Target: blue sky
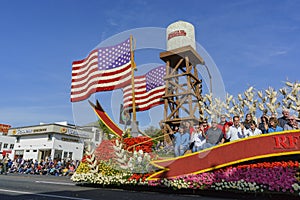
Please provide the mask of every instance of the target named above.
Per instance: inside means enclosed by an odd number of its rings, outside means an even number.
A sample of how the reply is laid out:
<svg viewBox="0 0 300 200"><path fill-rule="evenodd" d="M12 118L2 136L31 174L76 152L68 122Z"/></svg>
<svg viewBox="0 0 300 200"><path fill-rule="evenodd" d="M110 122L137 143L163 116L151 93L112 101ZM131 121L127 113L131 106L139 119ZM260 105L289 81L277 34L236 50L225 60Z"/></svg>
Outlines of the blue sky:
<svg viewBox="0 0 300 200"><path fill-rule="evenodd" d="M215 62L222 76L227 92L235 95L243 91L251 85L260 90L271 86L277 89L284 86L284 81L288 79L292 81L299 80L300 18L300 2L296 0L227 0L161 1L156 0L146 1L138 1L58 0L40 1L36 0L18 1L8 1L0 0L0 52L1 64L0 83L1 87L0 106L0 123L10 124L15 127L38 124L44 122L67 121L74 124L72 105L70 101L71 67L72 61L82 59L96 46L104 40L116 34L131 29L146 27L156 27L165 28L170 24L178 20L188 21L194 25L196 30L196 41L202 45ZM153 62L160 62L158 54ZM142 59L138 59L138 65L143 65Z"/></svg>

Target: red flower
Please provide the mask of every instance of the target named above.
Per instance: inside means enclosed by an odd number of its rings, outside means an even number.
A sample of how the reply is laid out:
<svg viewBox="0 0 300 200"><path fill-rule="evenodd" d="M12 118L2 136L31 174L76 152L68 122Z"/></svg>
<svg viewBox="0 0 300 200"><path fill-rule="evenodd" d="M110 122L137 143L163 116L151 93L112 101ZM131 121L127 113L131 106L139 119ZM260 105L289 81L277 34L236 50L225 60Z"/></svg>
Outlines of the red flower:
<svg viewBox="0 0 300 200"><path fill-rule="evenodd" d="M123 141L124 145L124 149L125 149L131 152L136 151L143 150L143 152L147 152L148 153L152 152L152 149L153 143L151 138L143 136L139 137L131 138L125 138Z"/></svg>
<svg viewBox="0 0 300 200"><path fill-rule="evenodd" d="M84 162L86 162L86 158L90 158L92 157L88 155L84 155L81 161Z"/></svg>
<svg viewBox="0 0 300 200"><path fill-rule="evenodd" d="M291 161L285 161L269 162L265 162L252 164L240 165L237 166L238 169L251 168L267 168L282 167L286 168L289 167L299 167L299 162L297 161L293 161L289 160Z"/></svg>
<svg viewBox="0 0 300 200"><path fill-rule="evenodd" d="M115 140L103 140L100 145L96 148L95 153L96 157L98 160L102 160L107 161L115 157L114 149L113 148L114 143L115 145Z"/></svg>
<svg viewBox="0 0 300 200"><path fill-rule="evenodd" d="M148 173L146 174L134 174L130 177L128 179L129 181L134 180L138 181L139 180L143 181L143 182L152 174Z"/></svg>

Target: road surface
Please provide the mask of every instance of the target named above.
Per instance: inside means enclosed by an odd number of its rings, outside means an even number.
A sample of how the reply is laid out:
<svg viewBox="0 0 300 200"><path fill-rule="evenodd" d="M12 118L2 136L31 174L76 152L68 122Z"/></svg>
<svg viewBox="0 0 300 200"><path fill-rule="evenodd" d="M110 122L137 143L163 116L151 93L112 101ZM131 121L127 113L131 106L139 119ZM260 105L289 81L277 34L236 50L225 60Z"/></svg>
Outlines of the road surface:
<svg viewBox="0 0 300 200"><path fill-rule="evenodd" d="M207 197L196 195L184 195L165 193L138 191L133 191L118 189L101 188L77 186L70 179L70 177L60 177L50 176L9 174L7 175L0 175L0 199L3 200L54 200L52 199L59 200L69 199L78 200L129 200L133 199L142 200L152 200L156 199L173 200L220 200L224 200L224 198Z"/></svg>

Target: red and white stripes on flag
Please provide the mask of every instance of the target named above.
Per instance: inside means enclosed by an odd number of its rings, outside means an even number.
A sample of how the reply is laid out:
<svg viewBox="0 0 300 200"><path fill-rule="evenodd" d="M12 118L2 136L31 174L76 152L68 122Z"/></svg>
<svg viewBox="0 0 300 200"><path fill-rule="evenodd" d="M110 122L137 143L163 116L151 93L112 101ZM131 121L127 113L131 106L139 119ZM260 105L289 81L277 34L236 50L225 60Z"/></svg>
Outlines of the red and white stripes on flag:
<svg viewBox="0 0 300 200"><path fill-rule="evenodd" d="M155 106L162 104L163 102L162 96L165 94L165 83L164 78L166 74L165 66L161 66L156 68L149 71L149 72L142 76L137 76L134 81L135 87L135 99L136 111L144 111L149 109ZM123 88L123 103L124 109L127 109L132 110L132 87L133 86L129 85Z"/></svg>
<svg viewBox="0 0 300 200"><path fill-rule="evenodd" d="M131 83L131 54L130 39L128 39L121 43L114 46L107 47L103 47L93 50L84 60L76 61L72 62L72 74L71 97L71 102L75 102L84 100L88 98L91 94L102 91L108 91L121 88Z"/></svg>

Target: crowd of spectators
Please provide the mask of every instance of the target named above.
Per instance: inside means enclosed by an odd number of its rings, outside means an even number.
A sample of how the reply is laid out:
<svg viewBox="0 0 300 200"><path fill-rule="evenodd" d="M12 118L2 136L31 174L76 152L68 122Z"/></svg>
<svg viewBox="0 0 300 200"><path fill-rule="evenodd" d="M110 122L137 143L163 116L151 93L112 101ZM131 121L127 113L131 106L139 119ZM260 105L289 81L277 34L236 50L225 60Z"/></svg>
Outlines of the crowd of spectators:
<svg viewBox="0 0 300 200"><path fill-rule="evenodd" d="M43 175L65 176L71 176L75 171L78 165L78 161L68 160L63 159L61 160L53 160L49 158L47 158L44 160L39 161L31 159L26 160L21 158L18 158L14 160L9 159L8 156L5 156L0 164L0 174L16 173L21 174Z"/></svg>
<svg viewBox="0 0 300 200"><path fill-rule="evenodd" d="M180 126L175 128L171 136L173 140L174 148L174 153L176 157L184 155L188 151L196 152L213 146L227 142L234 141L240 139L259 135L288 130L295 130L300 129L299 124L299 119L295 116L290 114L289 110L285 109L282 112L282 116L278 118L274 115L268 117L265 112L257 121L250 113L245 115L244 121L241 116L235 116L227 121L225 115L221 115L219 121L215 118L211 119L211 124L208 124L207 120L193 126L192 126L191 122L183 122Z"/></svg>

